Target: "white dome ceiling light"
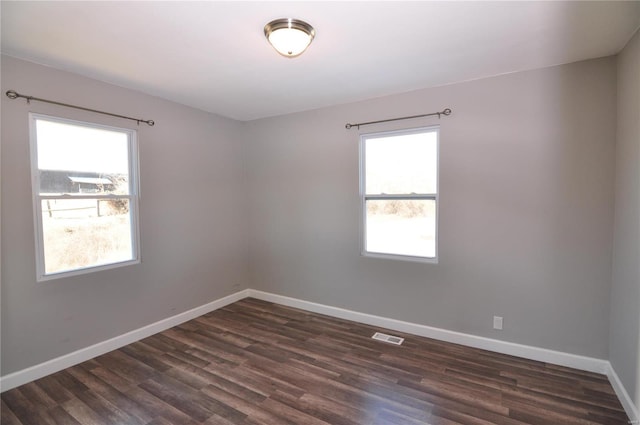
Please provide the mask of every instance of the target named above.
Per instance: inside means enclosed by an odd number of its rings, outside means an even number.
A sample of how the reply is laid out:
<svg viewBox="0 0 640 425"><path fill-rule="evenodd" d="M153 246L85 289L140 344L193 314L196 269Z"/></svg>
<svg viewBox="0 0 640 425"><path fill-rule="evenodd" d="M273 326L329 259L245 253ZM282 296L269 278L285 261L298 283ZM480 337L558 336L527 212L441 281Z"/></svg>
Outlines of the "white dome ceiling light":
<svg viewBox="0 0 640 425"><path fill-rule="evenodd" d="M291 58L297 57L305 51L315 37L315 31L313 27L304 21L288 18L273 20L264 26L264 33L267 39L277 52L286 57Z"/></svg>

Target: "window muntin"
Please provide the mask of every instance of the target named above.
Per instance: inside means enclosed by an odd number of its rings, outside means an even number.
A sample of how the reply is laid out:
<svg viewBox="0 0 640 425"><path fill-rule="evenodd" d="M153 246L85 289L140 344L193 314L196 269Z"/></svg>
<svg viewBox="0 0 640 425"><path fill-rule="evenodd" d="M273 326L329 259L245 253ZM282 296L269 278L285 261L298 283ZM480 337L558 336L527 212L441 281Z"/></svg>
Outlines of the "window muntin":
<svg viewBox="0 0 640 425"><path fill-rule="evenodd" d="M363 255L378 256L420 261L435 262L437 257L438 139L439 132L437 127L361 135L361 186Z"/></svg>
<svg viewBox="0 0 640 425"><path fill-rule="evenodd" d="M137 175L137 155L136 134L134 130L111 127L35 114L30 114L33 186L36 230L37 270L39 280L51 279L139 262Z"/></svg>

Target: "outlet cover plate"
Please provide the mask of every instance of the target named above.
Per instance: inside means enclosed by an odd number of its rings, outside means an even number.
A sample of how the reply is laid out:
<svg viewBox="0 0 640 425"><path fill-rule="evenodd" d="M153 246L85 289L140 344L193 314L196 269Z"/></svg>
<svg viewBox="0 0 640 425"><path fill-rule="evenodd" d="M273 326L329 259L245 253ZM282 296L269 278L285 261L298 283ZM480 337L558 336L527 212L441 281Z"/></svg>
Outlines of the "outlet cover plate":
<svg viewBox="0 0 640 425"><path fill-rule="evenodd" d="M494 316L493 321L493 328L497 330L502 330L503 328L503 317L499 316Z"/></svg>

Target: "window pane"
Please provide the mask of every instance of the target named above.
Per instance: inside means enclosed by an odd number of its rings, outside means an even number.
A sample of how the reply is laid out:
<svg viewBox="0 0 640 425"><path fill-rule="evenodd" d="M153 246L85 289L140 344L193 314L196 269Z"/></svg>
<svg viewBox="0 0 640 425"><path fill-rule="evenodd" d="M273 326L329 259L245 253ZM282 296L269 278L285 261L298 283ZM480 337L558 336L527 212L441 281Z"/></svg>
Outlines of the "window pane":
<svg viewBox="0 0 640 425"><path fill-rule="evenodd" d="M126 261L134 259L128 199L70 199L63 200L41 200L44 247L45 271L48 274Z"/></svg>
<svg viewBox="0 0 640 425"><path fill-rule="evenodd" d="M366 200L366 245L365 249L367 252L413 256L434 258L436 253L436 220L435 201L431 200Z"/></svg>
<svg viewBox="0 0 640 425"><path fill-rule="evenodd" d="M121 131L116 131L36 119L38 172L40 179L40 194L76 194L99 193L129 194L129 174L128 133Z"/></svg>
<svg viewBox="0 0 640 425"><path fill-rule="evenodd" d="M366 194L435 194L437 186L437 130L415 134L406 134L366 139L365 150Z"/></svg>

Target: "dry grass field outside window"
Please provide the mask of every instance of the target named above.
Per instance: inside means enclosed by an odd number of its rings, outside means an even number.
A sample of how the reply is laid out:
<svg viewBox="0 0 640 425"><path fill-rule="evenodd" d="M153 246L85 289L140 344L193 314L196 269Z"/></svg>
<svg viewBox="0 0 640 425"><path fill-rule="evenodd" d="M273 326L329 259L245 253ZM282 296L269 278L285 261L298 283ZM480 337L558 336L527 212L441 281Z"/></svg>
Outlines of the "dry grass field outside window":
<svg viewBox="0 0 640 425"><path fill-rule="evenodd" d="M46 264L46 273L52 273L131 260L132 256L130 216L127 200L105 200L83 199L81 200L62 200L50 201L51 208L47 208L46 201L43 201L43 229Z"/></svg>

